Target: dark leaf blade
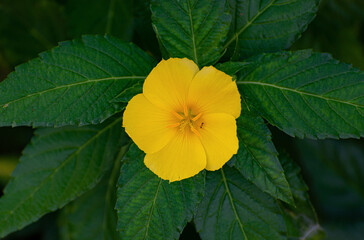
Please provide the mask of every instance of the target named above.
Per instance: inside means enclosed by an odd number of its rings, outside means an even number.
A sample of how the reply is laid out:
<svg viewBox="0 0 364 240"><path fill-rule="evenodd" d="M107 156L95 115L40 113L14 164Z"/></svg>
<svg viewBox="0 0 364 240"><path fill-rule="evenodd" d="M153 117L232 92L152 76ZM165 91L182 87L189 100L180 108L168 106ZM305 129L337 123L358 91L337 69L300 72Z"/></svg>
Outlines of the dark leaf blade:
<svg viewBox="0 0 364 240"><path fill-rule="evenodd" d="M243 176L256 185L258 188L274 197L293 205L293 200L291 191L282 167L277 156L278 154L271 139L271 132L265 124L262 118L255 113L254 110L250 110L243 104L241 117L237 119L239 145L239 149L237 155L235 155L234 160L229 162L231 166L233 166L239 170Z"/></svg>
<svg viewBox="0 0 364 240"><path fill-rule="evenodd" d="M204 184L203 174L182 181L170 183L159 178L144 165L143 160L145 154L134 145L132 145L124 160L126 162L122 165L117 196L118 198L116 208L118 212L118 228L122 239L178 239L180 234L187 223L191 220L199 202L203 196Z"/></svg>
<svg viewBox="0 0 364 240"><path fill-rule="evenodd" d="M262 192L256 187L242 176L240 172L235 169L228 167L222 169L214 172L207 172L206 181L206 188L205 196L200 205L195 221L197 229L202 239L206 240L241 239L257 239L276 240L285 239L285 224L278 205L275 200L268 195Z"/></svg>
<svg viewBox="0 0 364 240"><path fill-rule="evenodd" d="M238 74L237 83L242 94L250 106L254 106L267 121L292 136L315 138L344 138L364 136L364 73L346 64L340 63L327 54L315 53L306 50L294 52L285 52L273 54L263 54L249 60L251 64L247 64Z"/></svg>
<svg viewBox="0 0 364 240"><path fill-rule="evenodd" d="M136 81L143 81L154 65L154 60L137 47L112 37L106 36L85 36L80 40L76 40L60 43L60 46L41 54L40 57L18 67L4 82L0 83L0 126L18 126L22 125L41 126L54 126L75 125L98 124L122 109L121 105L109 102L121 92L130 85L134 85Z"/></svg>
<svg viewBox="0 0 364 240"><path fill-rule="evenodd" d="M9 233L21 228L30 223L39 219L42 215L60 208L84 192L90 189L98 183L107 170L111 168L115 159L121 148L127 141L126 135L123 131L121 125L121 117L111 119L103 124L99 125L78 128L74 127L69 127L53 129L41 129L36 131L36 135L24 151L19 163L12 175L12 178L4 191L4 195L0 199L0 236L4 236Z"/></svg>
<svg viewBox="0 0 364 240"><path fill-rule="evenodd" d="M288 239L310 239L314 240L324 239L325 234L319 223L315 210L310 200L308 192L308 188L303 179L300 173L300 169L298 165L291 160L287 155L283 154L280 158L287 177L289 183L291 187L295 203L295 207L290 206L286 204L282 203L281 204L282 211L284 212L284 217L286 222L287 230L287 235Z"/></svg>
<svg viewBox="0 0 364 240"><path fill-rule="evenodd" d="M233 13L233 24L230 30L229 37L224 46L225 49L230 47L228 56L232 56L233 59L240 60L264 52L273 52L289 48L297 38L298 39L302 32L306 30L307 26L314 18L318 8L319 0L295 0L291 1L281 0L230 0L229 3L231 11Z"/></svg>
<svg viewBox="0 0 364 240"><path fill-rule="evenodd" d="M59 219L60 223L60 231L61 239L68 240L119 240L119 235L116 230L117 220L116 210L114 209L116 201L116 184L120 171L121 159L129 147L129 144L121 148L117 158L115 158L115 162L112 170L107 173L102 181L94 188L79 198L65 206L62 210Z"/></svg>
<svg viewBox="0 0 364 240"><path fill-rule="evenodd" d="M226 38L231 21L231 17L226 0L184 0L180 1L176 0L151 0L152 20L154 29L160 42L161 48L167 51L168 57L186 57L192 60L200 66L203 66L214 63L222 56L223 52L222 45Z"/></svg>

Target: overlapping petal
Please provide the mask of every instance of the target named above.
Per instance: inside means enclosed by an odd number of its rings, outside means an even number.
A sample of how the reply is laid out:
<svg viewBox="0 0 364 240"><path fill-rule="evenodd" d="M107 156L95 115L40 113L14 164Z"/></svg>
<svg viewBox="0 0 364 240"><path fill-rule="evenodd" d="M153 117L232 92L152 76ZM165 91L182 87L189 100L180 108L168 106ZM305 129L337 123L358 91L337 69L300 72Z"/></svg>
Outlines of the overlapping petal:
<svg viewBox="0 0 364 240"><path fill-rule="evenodd" d="M241 109L241 105L240 96L236 83L232 81L232 77L220 71L213 67L205 67L196 74L190 86L188 96L188 104L196 109L197 112L208 113L225 113L230 114L236 118L240 116Z"/></svg>
<svg viewBox="0 0 364 240"><path fill-rule="evenodd" d="M176 134L176 129L168 127L175 122L175 117L169 112L154 105L142 94L138 94L131 99L124 112L123 123L125 130L141 150L147 153L151 153L156 152L163 148Z"/></svg>
<svg viewBox="0 0 364 240"><path fill-rule="evenodd" d="M234 117L228 114L222 113L211 113L203 116L197 123L199 127L199 132L201 136L201 141L206 153L207 158L207 162L206 169L213 171L219 169L235 154L236 154L239 147L239 142L237 136L237 130L236 121Z"/></svg>
<svg viewBox="0 0 364 240"><path fill-rule="evenodd" d="M195 175L205 168L206 164L206 156L205 151L198 136L187 132L183 134L178 134L162 149L158 153L148 154L145 157L144 163L148 168L162 179L171 181L171 182L180 180L191 177Z"/></svg>
<svg viewBox="0 0 364 240"><path fill-rule="evenodd" d="M143 88L143 93L147 99L156 105L167 110L180 111L185 103L190 85L195 75L199 70L198 66L193 61L186 59L171 58L166 61L162 60L151 72L146 79Z"/></svg>

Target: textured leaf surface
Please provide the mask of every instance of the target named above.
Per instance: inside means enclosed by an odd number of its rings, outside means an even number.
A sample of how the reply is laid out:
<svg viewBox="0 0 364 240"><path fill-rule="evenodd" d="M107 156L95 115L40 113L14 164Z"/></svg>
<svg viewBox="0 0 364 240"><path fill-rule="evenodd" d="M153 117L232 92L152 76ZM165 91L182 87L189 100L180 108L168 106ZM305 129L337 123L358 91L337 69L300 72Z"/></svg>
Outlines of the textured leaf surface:
<svg viewBox="0 0 364 240"><path fill-rule="evenodd" d="M159 178L146 167L143 162L145 154L134 145L132 145L124 160L125 162L122 167L117 195L118 227L122 239L178 239L187 222L191 220L199 202L203 196L204 184L203 174L182 181L170 183Z"/></svg>
<svg viewBox="0 0 364 240"><path fill-rule="evenodd" d="M307 27L307 25L314 19L318 6L319 0L229 0L230 9L233 14L233 21L227 42L225 43L224 48L229 48L229 56L233 55L233 59L243 59L256 54L266 52L272 52L282 50L290 47L293 43Z"/></svg>
<svg viewBox="0 0 364 240"><path fill-rule="evenodd" d="M131 84L144 79L148 75L154 64L154 60L134 45L125 43L118 39L107 36L85 36L80 40L69 41L61 43L59 47L41 54L40 57L18 67L14 73L10 74L6 80L0 84L0 126L16 126L23 125L42 126L83 125L93 123L99 123L119 111L122 107L118 104L109 102Z"/></svg>
<svg viewBox="0 0 364 240"><path fill-rule="evenodd" d="M295 52L285 52L274 54L263 54L250 60L250 64L246 65L238 74L237 82L243 95L247 100L248 104L254 106L266 120L292 136L315 138L344 138L364 136L364 73L346 64L340 63L327 54L315 53L306 50Z"/></svg>
<svg viewBox="0 0 364 240"><path fill-rule="evenodd" d="M222 169L214 172L207 172L206 179L205 196L200 205L195 221L198 232L203 240L246 239L244 240L253 239L268 240L285 239L285 224L278 205L273 198L259 190L257 187L245 179L238 170L228 167Z"/></svg>
<svg viewBox="0 0 364 240"><path fill-rule="evenodd" d="M272 143L270 130L268 128L265 124L262 118L257 115L253 110L248 110L246 106L243 104L241 116L237 119L239 146L238 154L235 156L234 160L229 162L239 170L242 174L242 175L253 183L263 191L268 193L274 197L289 203L293 204L292 194L281 165L277 157L277 152L273 143Z"/></svg>
<svg viewBox="0 0 364 240"><path fill-rule="evenodd" d="M116 184L120 171L121 160L129 145L122 147L111 171L106 174L104 178L96 187L85 194L81 197L65 206L60 215L60 227L61 239L66 240L119 240L119 235L116 229L117 219L116 212L114 208L116 201Z"/></svg>
<svg viewBox="0 0 364 240"><path fill-rule="evenodd" d="M24 151L19 163L12 175L12 178L4 191L4 195L0 200L0 237L20 228L38 219L43 215L56 209L61 207L98 183L106 171L111 168L116 156L126 141L126 135L123 133L121 125L121 117L113 118L101 125L97 125L79 128L73 127L69 127L53 129L41 129L36 131L36 135Z"/></svg>
<svg viewBox="0 0 364 240"><path fill-rule="evenodd" d="M303 179L300 173L300 169L296 163L292 161L289 157L285 155L281 155L280 158L292 191L295 203L295 207L293 207L283 203L281 205L282 209L285 213L284 215L286 223L287 229L287 233L288 239L292 240L296 239L309 240L315 240L324 239L325 235L320 225L315 211L309 197L308 192L308 188Z"/></svg>
<svg viewBox="0 0 364 240"><path fill-rule="evenodd" d="M79 37L83 34L103 34L107 33L127 41L131 40L133 29L133 11L131 11L133 4L133 0L71 0L73 1L68 1L65 7L65 11L68 18L68 28L72 37Z"/></svg>
<svg viewBox="0 0 364 240"><path fill-rule="evenodd" d="M165 58L172 57L186 57L192 60L200 66L214 63L220 58L223 53L222 45L226 38L231 21L231 17L226 0L152 0L151 3L153 25L162 49L166 50L168 54Z"/></svg>

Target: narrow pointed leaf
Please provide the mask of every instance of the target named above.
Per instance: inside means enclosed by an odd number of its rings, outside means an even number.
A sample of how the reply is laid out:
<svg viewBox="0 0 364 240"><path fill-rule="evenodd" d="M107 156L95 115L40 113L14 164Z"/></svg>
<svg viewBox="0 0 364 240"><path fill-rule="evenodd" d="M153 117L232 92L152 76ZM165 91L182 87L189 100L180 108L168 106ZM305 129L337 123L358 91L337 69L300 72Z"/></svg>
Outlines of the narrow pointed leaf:
<svg viewBox="0 0 364 240"><path fill-rule="evenodd" d="M278 205L274 199L261 191L254 185L244 178L244 177L238 170L228 167L222 169L214 172L207 172L205 197L201 202L195 221L198 232L203 240L210 240L239 239L246 240L250 239L271 240L281 240L285 239L285 224Z"/></svg>
<svg viewBox="0 0 364 240"><path fill-rule="evenodd" d="M306 30L307 26L314 18L320 1L318 0L229 0L230 9L233 14L233 20L228 39L224 46L225 49L229 48L228 56L232 56L234 60L243 59L259 53L268 52L273 52L289 48L295 40L299 38L302 32Z"/></svg>
<svg viewBox="0 0 364 240"><path fill-rule="evenodd" d="M337 138L364 137L364 73L346 64L340 63L329 55L304 50L296 52L285 52L273 54L263 54L247 61L251 63L238 72L237 83L242 94L250 106L254 106L267 121L292 136L315 138Z"/></svg>
<svg viewBox="0 0 364 240"><path fill-rule="evenodd" d="M101 122L122 109L120 104L109 102L127 87L145 79L154 65L154 60L133 44L129 44L115 38L107 36L85 36L80 40L75 40L60 43L60 46L41 54L40 57L18 67L15 72L11 73L6 80L0 83L0 126L18 126L22 125L41 126L52 126L96 124Z"/></svg>
<svg viewBox="0 0 364 240"><path fill-rule="evenodd" d="M30 223L35 221L45 214L60 208L97 184L103 176L107 170L111 168L120 149L125 143L127 138L121 127L121 117L116 117L100 125L96 125L85 127L68 127L53 129L50 128L37 130L32 141L25 149L18 165L12 174L12 178L6 188L3 195L0 199L0 237L23 227Z"/></svg>
<svg viewBox="0 0 364 240"><path fill-rule="evenodd" d="M153 25L162 49L166 50L167 54L164 58L173 57L186 57L192 60L200 66L214 63L220 58L223 53L222 45L225 40L231 21L231 17L226 0L151 0L152 19Z"/></svg>
<svg viewBox="0 0 364 240"><path fill-rule="evenodd" d="M239 170L243 176L255 184L258 188L274 197L282 200L293 205L293 200L289 185L287 181L282 167L277 156L278 154L271 139L271 132L265 124L262 118L257 115L253 110L248 110L245 104L244 106L243 104L241 117L237 120L239 144L238 154L235 156L234 161L230 161L229 163Z"/></svg>
<svg viewBox="0 0 364 240"><path fill-rule="evenodd" d="M142 239L163 239L167 240L172 239L178 239L187 222L191 220L199 202L203 196L204 184L203 174L181 181L170 183L161 179L147 168L143 162L145 154L133 144L127 154L122 167L117 195L117 203L116 208L118 212L118 229L121 235L121 239L131 239L135 240Z"/></svg>

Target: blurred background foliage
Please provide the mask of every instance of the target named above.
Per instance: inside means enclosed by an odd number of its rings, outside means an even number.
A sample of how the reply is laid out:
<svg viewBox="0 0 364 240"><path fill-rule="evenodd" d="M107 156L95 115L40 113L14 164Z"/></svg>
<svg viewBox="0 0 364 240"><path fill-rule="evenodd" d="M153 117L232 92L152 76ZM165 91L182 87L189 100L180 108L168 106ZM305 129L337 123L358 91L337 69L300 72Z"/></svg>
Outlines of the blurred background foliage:
<svg viewBox="0 0 364 240"><path fill-rule="evenodd" d="M58 42L78 37L84 34L111 34L127 41L132 41L157 59L160 59L159 47L151 25L149 5L148 0L1 0L0 5L0 82L18 65L35 57L39 53L56 46ZM357 240L364 239L364 140L325 140L315 141L294 139L271 127L274 142L278 148L286 152L301 166L304 179L310 188L309 192L321 224L326 232L327 240ZM301 38L291 49L293 50L311 48L317 51L330 53L336 58L364 70L364 0L322 0L318 15ZM6 185L12 171L16 165L22 150L29 141L34 131L30 128L0 128L0 190ZM9 240L26 239L58 239L58 227L63 222L56 212L45 216L39 221L16 233L4 238ZM199 239L192 224L188 224L180 239Z"/></svg>

